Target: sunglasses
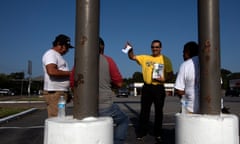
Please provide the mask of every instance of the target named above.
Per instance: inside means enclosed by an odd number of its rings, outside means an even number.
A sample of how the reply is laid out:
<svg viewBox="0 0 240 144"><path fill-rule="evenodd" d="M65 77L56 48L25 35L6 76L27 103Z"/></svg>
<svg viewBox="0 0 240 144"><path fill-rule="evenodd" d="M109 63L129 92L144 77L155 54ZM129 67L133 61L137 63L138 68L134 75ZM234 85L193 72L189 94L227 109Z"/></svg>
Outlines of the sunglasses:
<svg viewBox="0 0 240 144"><path fill-rule="evenodd" d="M151 46L151 48L161 48L158 46Z"/></svg>

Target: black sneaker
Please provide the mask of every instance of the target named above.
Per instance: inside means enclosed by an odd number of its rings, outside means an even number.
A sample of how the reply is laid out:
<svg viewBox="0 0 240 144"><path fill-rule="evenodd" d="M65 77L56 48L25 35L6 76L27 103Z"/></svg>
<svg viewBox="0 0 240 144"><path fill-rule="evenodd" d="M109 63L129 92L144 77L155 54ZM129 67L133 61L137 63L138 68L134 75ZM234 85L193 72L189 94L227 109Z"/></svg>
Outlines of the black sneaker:
<svg viewBox="0 0 240 144"><path fill-rule="evenodd" d="M136 140L137 144L144 144L144 141L143 137L137 137Z"/></svg>
<svg viewBox="0 0 240 144"><path fill-rule="evenodd" d="M157 136L159 137L155 137L156 143L157 144L162 144L163 142L161 136Z"/></svg>

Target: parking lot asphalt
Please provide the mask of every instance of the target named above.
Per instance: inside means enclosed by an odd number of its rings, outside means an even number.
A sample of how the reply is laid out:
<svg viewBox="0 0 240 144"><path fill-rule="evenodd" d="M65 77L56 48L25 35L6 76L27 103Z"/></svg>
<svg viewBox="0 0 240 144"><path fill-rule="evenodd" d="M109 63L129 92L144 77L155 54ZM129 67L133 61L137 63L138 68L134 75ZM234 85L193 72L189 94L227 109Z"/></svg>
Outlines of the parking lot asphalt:
<svg viewBox="0 0 240 144"><path fill-rule="evenodd" d="M43 144L44 134L44 124L47 117L47 112L45 108L45 103L40 104L38 103L35 110L25 114L14 117L1 123L0 124L0 134L1 144ZM165 101L164 112L163 127L164 135L163 133L164 144L175 144L175 114L179 112L180 106L179 99L176 97L168 96ZM140 109L140 96L136 97L120 98L115 98L114 101L116 103L127 113L131 122L129 126L128 135L126 142L126 144L136 144L135 136L136 137L135 133L135 129L137 124L138 116ZM229 108L231 113L237 115L239 118L240 110L239 106L240 102L240 97L226 97L224 101L224 105ZM152 133L150 129L150 133L144 138L145 144L153 144L155 143L154 139L151 135ZM73 104L71 103L67 105L67 115L72 115L73 109ZM154 109L152 108L151 116L149 126L151 130L153 123L153 116Z"/></svg>

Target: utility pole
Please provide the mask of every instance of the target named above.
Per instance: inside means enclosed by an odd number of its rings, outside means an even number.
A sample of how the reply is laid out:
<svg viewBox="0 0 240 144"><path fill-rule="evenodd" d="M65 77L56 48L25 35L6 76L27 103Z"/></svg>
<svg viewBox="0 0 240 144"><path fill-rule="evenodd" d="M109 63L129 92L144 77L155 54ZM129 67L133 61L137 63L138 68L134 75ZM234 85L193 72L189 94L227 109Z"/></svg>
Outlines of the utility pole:
<svg viewBox="0 0 240 144"><path fill-rule="evenodd" d="M198 0L198 29L199 35L200 57L200 112L203 114L220 114L221 110L221 85L220 78L221 80L220 63L220 42L219 22L219 0Z"/></svg>
<svg viewBox="0 0 240 144"><path fill-rule="evenodd" d="M93 116L97 116L98 110L98 96L99 74L98 70L99 64L99 8L99 0L76 0L76 23L75 46L75 56L74 63L75 61L74 89L74 108L73 117L77 119L82 119L86 117Z"/></svg>

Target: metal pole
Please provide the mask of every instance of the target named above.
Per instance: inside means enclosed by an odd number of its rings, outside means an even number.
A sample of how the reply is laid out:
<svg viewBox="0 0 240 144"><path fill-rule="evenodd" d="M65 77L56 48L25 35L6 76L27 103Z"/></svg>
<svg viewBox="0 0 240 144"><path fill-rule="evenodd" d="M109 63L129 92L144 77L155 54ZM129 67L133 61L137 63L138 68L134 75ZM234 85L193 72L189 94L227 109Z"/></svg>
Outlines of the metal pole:
<svg viewBox="0 0 240 144"><path fill-rule="evenodd" d="M23 96L23 84L24 78L22 78L21 83L21 96Z"/></svg>
<svg viewBox="0 0 240 144"><path fill-rule="evenodd" d="M28 84L28 96L32 95L31 94L31 75L29 75L28 81L29 79Z"/></svg>
<svg viewBox="0 0 240 144"><path fill-rule="evenodd" d="M99 74L98 70L99 60L99 49L98 51L99 45L99 0L76 0L76 23L75 46L75 60L74 58L75 66L75 72L74 79L75 83L74 90L74 107L73 118L80 119L91 116L97 116L98 110L98 96Z"/></svg>
<svg viewBox="0 0 240 144"><path fill-rule="evenodd" d="M32 61L30 60L28 60L28 72L29 76L28 80L29 78L28 89L28 96L32 95L31 94L31 82L32 68Z"/></svg>
<svg viewBox="0 0 240 144"><path fill-rule="evenodd" d="M221 99L220 68L220 56L219 23L219 0L198 0L198 28L199 34L200 56L200 113L207 114L220 114L221 110Z"/></svg>

